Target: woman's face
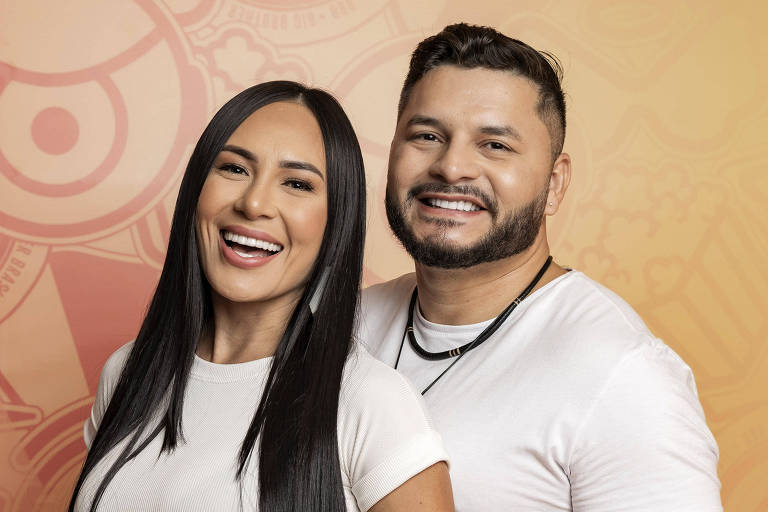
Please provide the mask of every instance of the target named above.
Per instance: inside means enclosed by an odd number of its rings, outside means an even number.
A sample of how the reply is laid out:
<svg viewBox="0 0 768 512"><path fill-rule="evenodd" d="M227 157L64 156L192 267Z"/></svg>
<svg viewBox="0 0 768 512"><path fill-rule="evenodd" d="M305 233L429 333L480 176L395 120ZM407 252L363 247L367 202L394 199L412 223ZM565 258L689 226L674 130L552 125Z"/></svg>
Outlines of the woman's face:
<svg viewBox="0 0 768 512"><path fill-rule="evenodd" d="M321 130L311 111L305 106L290 102L276 102L254 112L236 129L216 158L204 184L198 201L196 226L198 247L204 272L214 292L225 299L236 302L294 301L300 297L321 245L327 217L326 164Z"/></svg>

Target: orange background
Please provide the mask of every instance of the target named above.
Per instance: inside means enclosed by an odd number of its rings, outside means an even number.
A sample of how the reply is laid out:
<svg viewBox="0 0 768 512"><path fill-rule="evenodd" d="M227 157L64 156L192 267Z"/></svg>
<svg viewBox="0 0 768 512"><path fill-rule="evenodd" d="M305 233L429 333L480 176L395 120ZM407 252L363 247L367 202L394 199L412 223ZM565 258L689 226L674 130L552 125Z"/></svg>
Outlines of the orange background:
<svg viewBox="0 0 768 512"><path fill-rule="evenodd" d="M0 1L0 511L62 510L84 455L81 424L88 413L102 363L115 348L134 337L161 267L176 189L192 146L212 113L231 96L253 83L278 78L295 79L331 90L342 100L358 132L367 162L369 202L365 281L368 285L408 271L412 265L390 236L383 209L387 148L394 126L396 101L411 50L420 39L457 20L487 24L559 56L565 65L569 128L565 147L574 160L574 177L563 208L550 225L553 252L559 262L582 270L627 298L649 324L694 370L702 403L721 450L722 497L727 511L768 510L768 300L767 139L768 129L768 38L765 34L768 10L763 2L684 0L615 1L399 0L135 0L52 2Z"/></svg>

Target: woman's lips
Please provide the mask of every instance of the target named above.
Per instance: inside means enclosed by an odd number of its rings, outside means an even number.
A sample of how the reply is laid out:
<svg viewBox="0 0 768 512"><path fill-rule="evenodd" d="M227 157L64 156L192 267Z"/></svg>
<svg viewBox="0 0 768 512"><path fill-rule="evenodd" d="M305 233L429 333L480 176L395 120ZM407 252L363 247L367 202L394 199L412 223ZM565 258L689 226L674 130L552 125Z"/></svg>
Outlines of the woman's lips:
<svg viewBox="0 0 768 512"><path fill-rule="evenodd" d="M250 269L264 265L272 261L275 257L279 255L281 251L265 256L260 255L248 256L241 255L234 248L229 246L220 233L219 240L220 249L226 261L235 266L245 269ZM261 252L266 252L268 251L258 250Z"/></svg>

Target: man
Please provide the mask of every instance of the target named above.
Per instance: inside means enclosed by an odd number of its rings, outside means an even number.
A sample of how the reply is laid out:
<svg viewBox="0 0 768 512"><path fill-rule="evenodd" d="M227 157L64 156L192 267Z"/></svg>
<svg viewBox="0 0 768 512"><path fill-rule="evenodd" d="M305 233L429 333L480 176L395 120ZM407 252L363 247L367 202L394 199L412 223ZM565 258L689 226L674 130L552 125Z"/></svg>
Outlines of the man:
<svg viewBox="0 0 768 512"><path fill-rule="evenodd" d="M556 60L489 28L459 24L421 42L414 52L400 98L398 123L391 147L386 203L387 215L393 231L416 262L416 273L365 290L359 333L372 353L408 376L423 396L449 453L456 506L459 511L720 511L716 442L707 428L690 369L673 351L653 336L627 303L580 272L550 262L545 217L557 213L570 181L571 160L562 150L565 132L565 107Z"/></svg>

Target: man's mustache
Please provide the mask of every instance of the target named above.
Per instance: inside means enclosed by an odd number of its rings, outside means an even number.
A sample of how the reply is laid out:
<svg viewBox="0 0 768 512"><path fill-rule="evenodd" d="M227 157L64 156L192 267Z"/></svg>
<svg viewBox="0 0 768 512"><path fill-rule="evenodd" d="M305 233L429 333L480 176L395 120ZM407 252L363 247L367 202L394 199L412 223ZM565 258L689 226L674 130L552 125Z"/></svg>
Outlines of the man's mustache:
<svg viewBox="0 0 768 512"><path fill-rule="evenodd" d="M451 185L437 182L418 184L408 190L406 201L411 203L419 195L425 193L432 193L462 195L473 197L479 200L484 207L485 207L494 219L498 212L498 205L497 201L482 190L475 186L466 184L458 185Z"/></svg>

